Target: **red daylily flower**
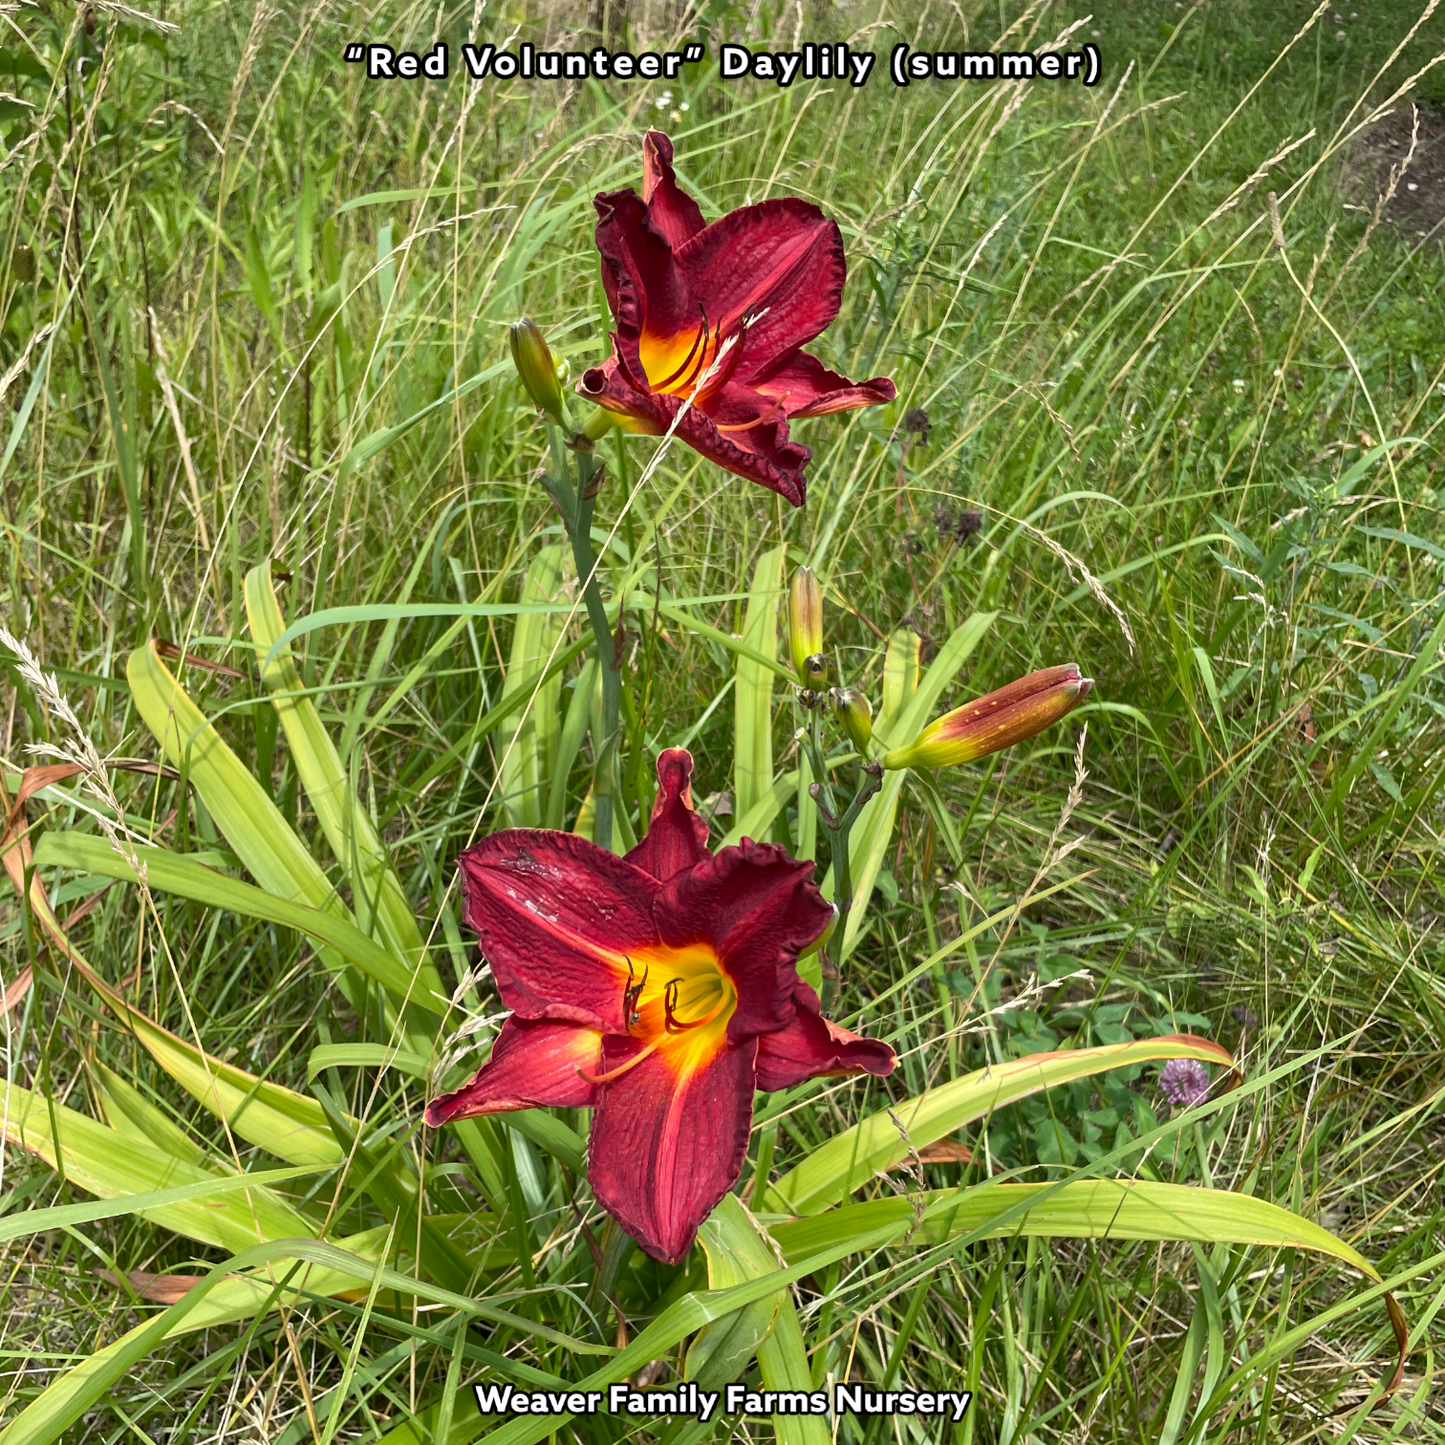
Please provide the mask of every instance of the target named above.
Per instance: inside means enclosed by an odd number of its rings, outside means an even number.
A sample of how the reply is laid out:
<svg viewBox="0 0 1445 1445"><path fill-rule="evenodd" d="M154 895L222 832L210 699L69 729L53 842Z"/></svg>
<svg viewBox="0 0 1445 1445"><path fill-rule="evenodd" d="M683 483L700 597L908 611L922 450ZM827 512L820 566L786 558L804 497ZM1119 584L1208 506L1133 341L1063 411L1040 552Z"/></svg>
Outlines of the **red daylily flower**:
<svg viewBox="0 0 1445 1445"><path fill-rule="evenodd" d="M586 1107L594 1110L588 1149L588 1176L597 1199L652 1256L672 1264L686 1256L699 1225L738 1179L745 1158L755 1089L781 1090L822 1074L891 1073L897 1058L888 1044L859 1037L822 1018L817 993L797 975L796 958L828 926L833 912L811 880L813 865L753 840L709 854L706 823L692 809L690 754L678 748L658 758L660 788L646 838L623 859L569 833L515 829L494 834L461 855L468 925L476 930L509 1017L503 1024L488 1061L467 1085L428 1104L427 1124L532 1107Z"/></svg>
<svg viewBox="0 0 1445 1445"><path fill-rule="evenodd" d="M801 350L837 317L847 268L839 228L816 207L796 198L775 199L738 209L705 226L698 204L679 188L672 167L673 143L659 131L645 136L643 194L628 189L595 196L605 292L616 324L610 360L585 372L576 391L616 415L625 428L661 436L690 396L693 401L675 433L707 458L802 505L810 450L789 441L788 420L889 402L896 396L893 381L883 377L855 384ZM722 355L714 375L697 386Z"/></svg>

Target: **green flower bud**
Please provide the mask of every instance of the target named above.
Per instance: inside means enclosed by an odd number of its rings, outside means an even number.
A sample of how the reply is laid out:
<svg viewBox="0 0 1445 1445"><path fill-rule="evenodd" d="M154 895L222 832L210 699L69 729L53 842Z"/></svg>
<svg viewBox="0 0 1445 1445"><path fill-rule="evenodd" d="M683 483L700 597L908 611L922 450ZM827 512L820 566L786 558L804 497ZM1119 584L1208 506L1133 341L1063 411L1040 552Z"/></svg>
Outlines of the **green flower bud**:
<svg viewBox="0 0 1445 1445"><path fill-rule="evenodd" d="M524 386L536 406L556 423L563 424L563 399L554 359L542 333L534 321L524 316L510 327L510 344L515 367Z"/></svg>
<svg viewBox="0 0 1445 1445"><path fill-rule="evenodd" d="M889 751L882 760L885 769L956 766L1030 738L1063 717L1087 695L1094 683L1081 675L1078 666L1072 663L1035 672L958 708L931 723L909 745Z"/></svg>
<svg viewBox="0 0 1445 1445"><path fill-rule="evenodd" d="M848 737L863 758L867 760L872 734L872 709L865 695L849 687L831 689L829 697L835 714Z"/></svg>
<svg viewBox="0 0 1445 1445"><path fill-rule="evenodd" d="M819 689L826 680L827 666L823 653L822 598L820 586L812 569L805 566L797 569L791 581L788 612L791 657L796 676L805 688Z"/></svg>

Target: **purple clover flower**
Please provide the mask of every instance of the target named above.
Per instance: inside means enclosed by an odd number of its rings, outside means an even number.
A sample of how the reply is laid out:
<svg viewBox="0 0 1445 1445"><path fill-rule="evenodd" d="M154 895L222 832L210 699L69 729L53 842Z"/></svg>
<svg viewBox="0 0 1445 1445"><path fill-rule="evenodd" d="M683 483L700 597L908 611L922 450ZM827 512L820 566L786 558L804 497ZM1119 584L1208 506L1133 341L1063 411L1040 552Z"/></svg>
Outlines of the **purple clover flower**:
<svg viewBox="0 0 1445 1445"><path fill-rule="evenodd" d="M1210 1087L1210 1075L1205 1063L1191 1058L1175 1058L1166 1063L1160 1073L1158 1083L1161 1092L1172 1105L1186 1108L1201 1102L1207 1097Z"/></svg>

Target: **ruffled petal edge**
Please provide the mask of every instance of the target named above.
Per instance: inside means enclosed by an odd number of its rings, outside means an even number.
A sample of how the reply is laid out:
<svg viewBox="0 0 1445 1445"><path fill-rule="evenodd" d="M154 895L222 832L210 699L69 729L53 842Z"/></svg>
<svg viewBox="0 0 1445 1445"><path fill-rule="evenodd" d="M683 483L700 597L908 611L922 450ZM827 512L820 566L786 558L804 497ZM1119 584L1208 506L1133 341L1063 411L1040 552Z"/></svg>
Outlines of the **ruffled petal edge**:
<svg viewBox="0 0 1445 1445"><path fill-rule="evenodd" d="M760 1036L757 1063L757 1087L764 1091L785 1089L819 1076L842 1076L866 1072L881 1077L891 1074L897 1063L896 1053L887 1043L857 1035L822 1017L818 996L808 983L799 980L794 993L795 1014L791 1023L781 1030Z"/></svg>

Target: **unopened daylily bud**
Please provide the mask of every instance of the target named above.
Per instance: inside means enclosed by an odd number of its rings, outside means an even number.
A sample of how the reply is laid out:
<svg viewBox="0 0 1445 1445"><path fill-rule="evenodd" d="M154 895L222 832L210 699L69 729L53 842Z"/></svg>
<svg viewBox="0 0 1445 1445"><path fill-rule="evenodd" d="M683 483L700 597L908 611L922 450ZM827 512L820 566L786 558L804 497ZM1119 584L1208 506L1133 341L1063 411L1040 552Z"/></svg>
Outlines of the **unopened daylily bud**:
<svg viewBox="0 0 1445 1445"><path fill-rule="evenodd" d="M515 367L524 386L536 406L559 425L563 420L563 405L561 388L552 354L539 328L530 318L524 317L510 327L510 344Z"/></svg>
<svg viewBox="0 0 1445 1445"><path fill-rule="evenodd" d="M823 652L822 593L816 576L811 568L805 566L797 569L792 579L789 598L789 633L792 663L800 683L806 688L819 688L826 679L827 667Z"/></svg>
<svg viewBox="0 0 1445 1445"><path fill-rule="evenodd" d="M845 687L832 689L829 696L836 716L848 737L860 754L866 759L872 736L872 709L865 695L852 688Z"/></svg>
<svg viewBox="0 0 1445 1445"><path fill-rule="evenodd" d="M909 745L889 751L882 760L885 768L893 770L912 767L935 768L962 764L1028 739L1068 714L1092 689L1092 679L1083 678L1077 665L1070 663L1032 673L996 691L961 706L930 724Z"/></svg>

